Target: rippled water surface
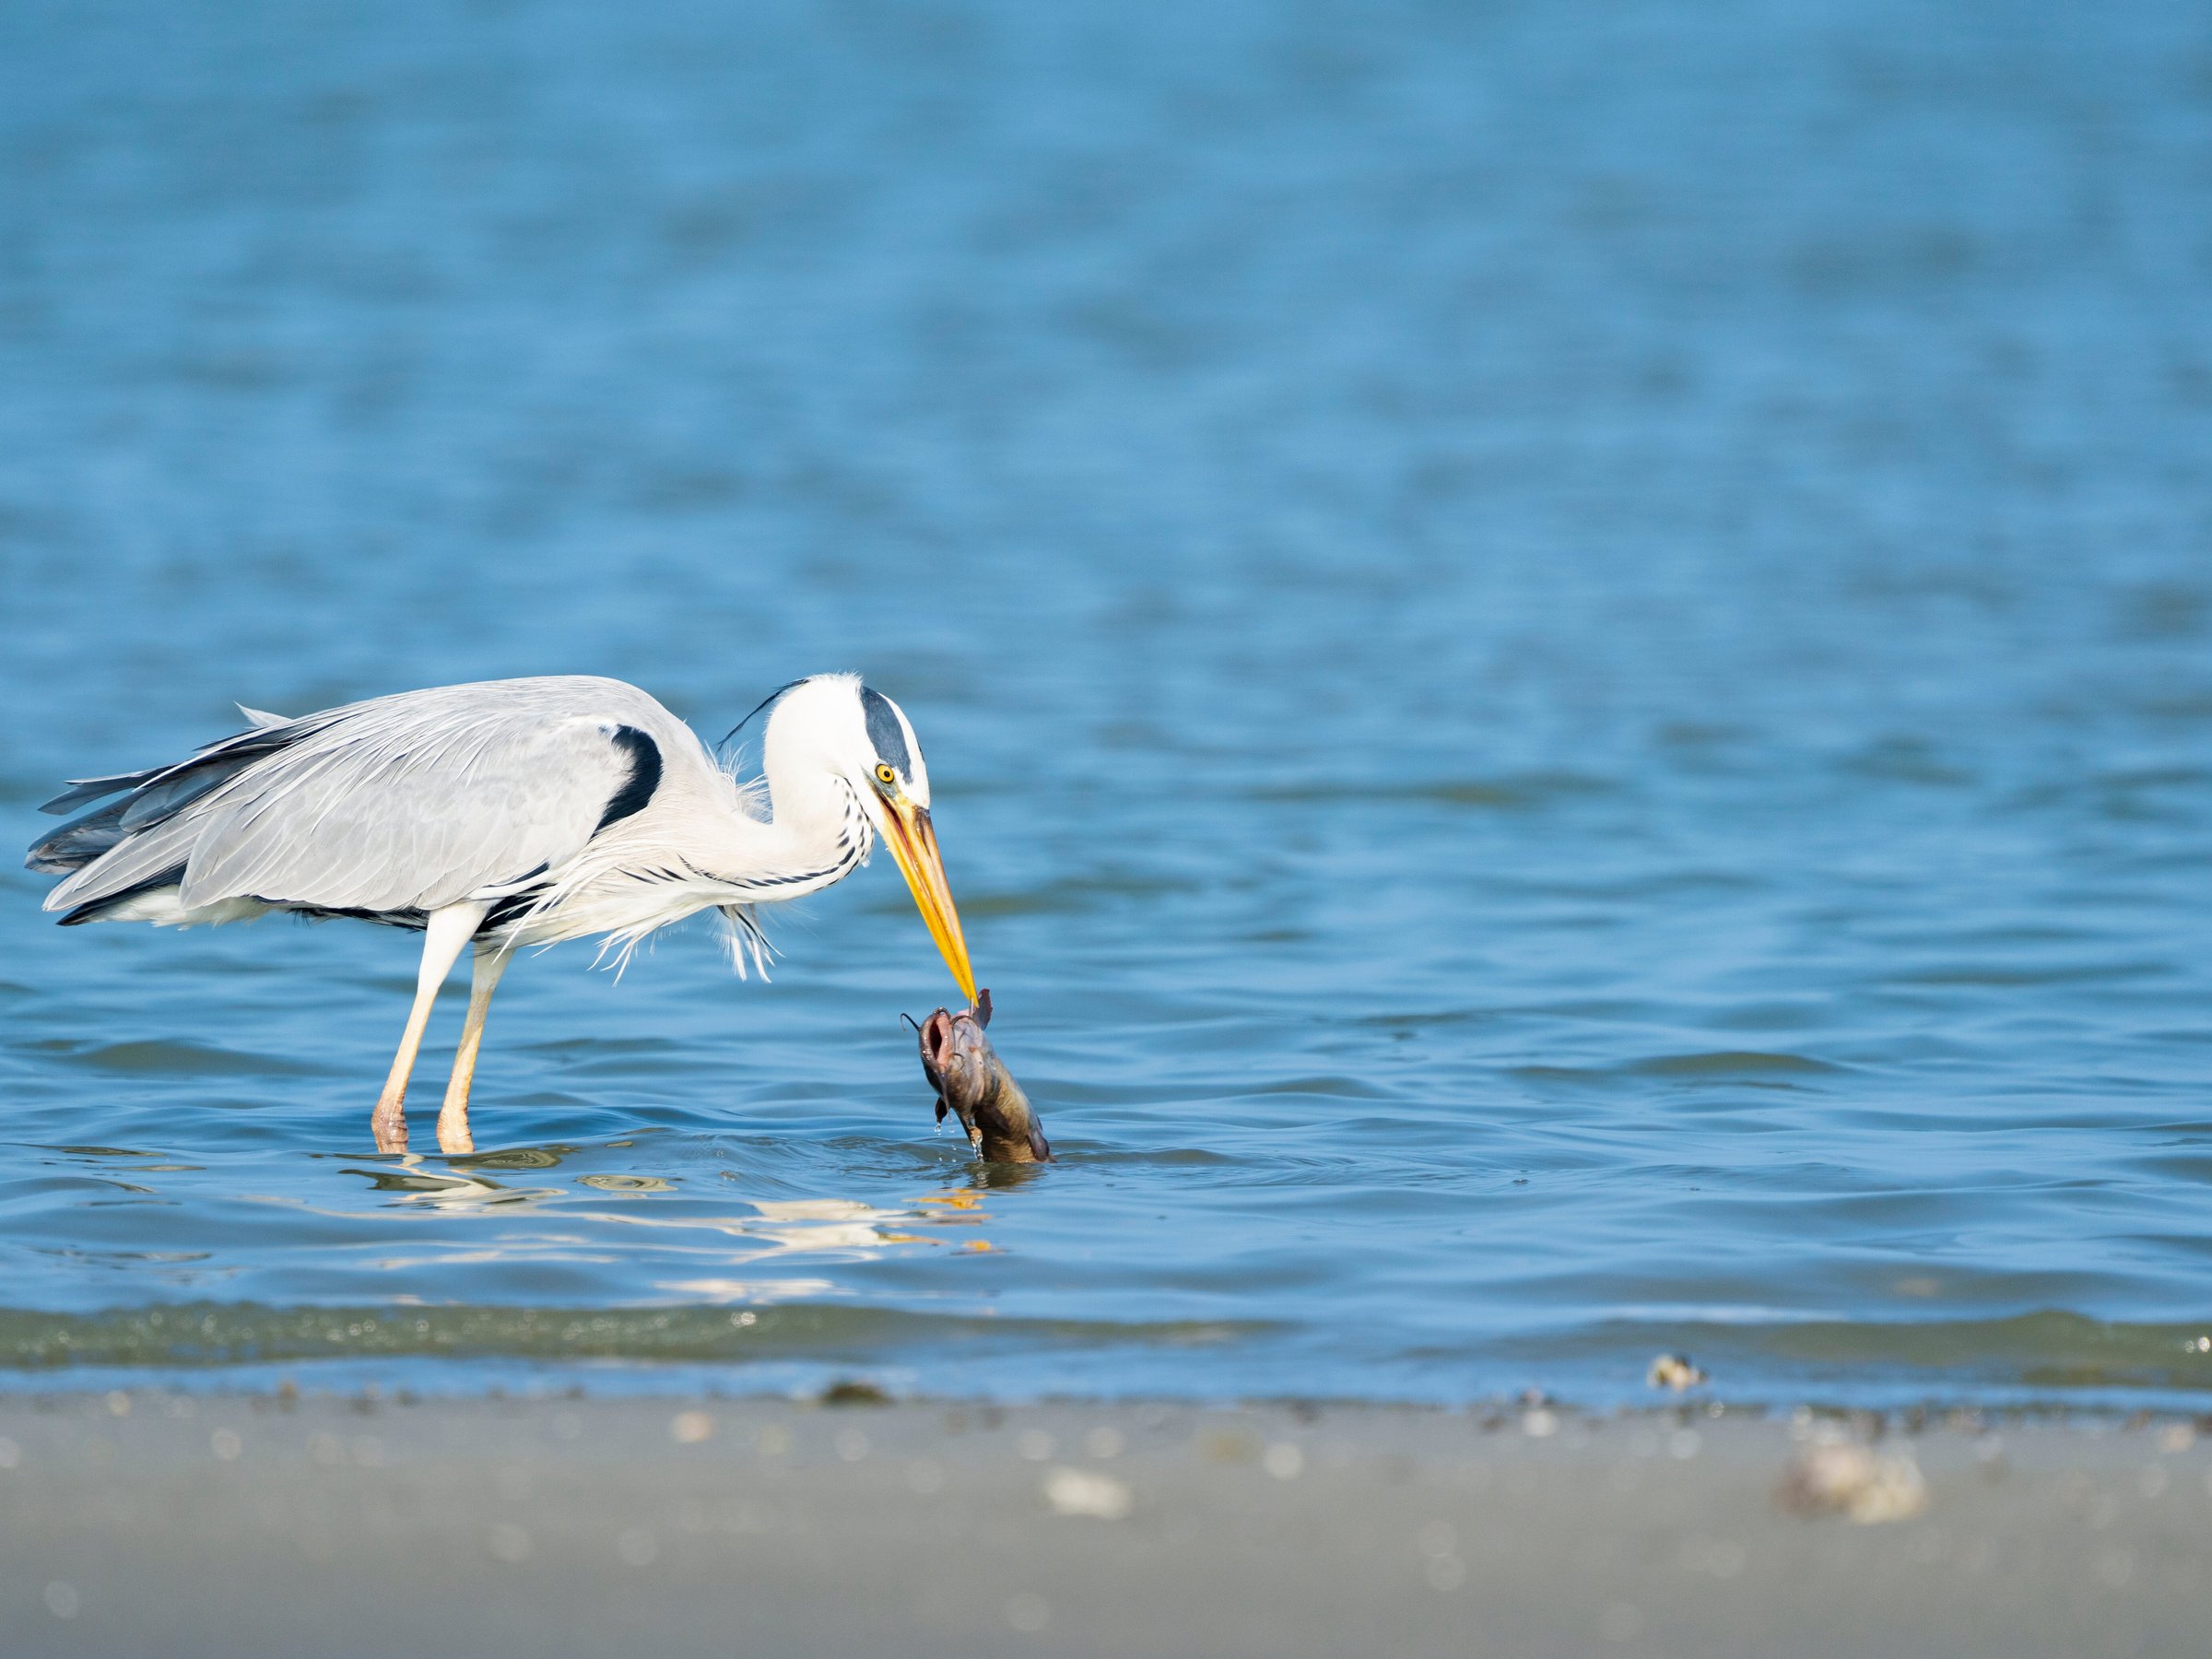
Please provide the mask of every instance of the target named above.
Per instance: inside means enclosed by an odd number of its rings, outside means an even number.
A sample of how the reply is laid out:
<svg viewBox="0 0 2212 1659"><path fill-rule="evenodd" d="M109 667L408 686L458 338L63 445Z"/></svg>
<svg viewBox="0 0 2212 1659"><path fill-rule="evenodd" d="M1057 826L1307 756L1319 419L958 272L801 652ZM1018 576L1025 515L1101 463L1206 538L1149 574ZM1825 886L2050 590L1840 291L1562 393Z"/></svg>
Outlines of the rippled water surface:
<svg viewBox="0 0 2212 1659"><path fill-rule="evenodd" d="M574 945L517 967L494 1007L472 1159L378 1157L367 1113L406 1008L416 940L357 924L53 929L29 874L0 875L0 1380L138 1373L805 1386L840 1373L959 1391L1633 1398L1656 1350L1688 1349L1733 1397L2194 1399L2212 1387L2212 28L2200 8L1852 5L1020 6L18 6L0 26L0 806L22 843L55 779L156 762L235 727L229 699L290 712L418 684L553 670L635 678L712 736L794 674L852 665L905 703L928 746L948 864L1002 1041L1064 1159L1020 1179L986 1172L934 1124L905 1028L951 990L888 862L781 920L775 983L737 983L704 926L667 935L618 981Z"/></svg>

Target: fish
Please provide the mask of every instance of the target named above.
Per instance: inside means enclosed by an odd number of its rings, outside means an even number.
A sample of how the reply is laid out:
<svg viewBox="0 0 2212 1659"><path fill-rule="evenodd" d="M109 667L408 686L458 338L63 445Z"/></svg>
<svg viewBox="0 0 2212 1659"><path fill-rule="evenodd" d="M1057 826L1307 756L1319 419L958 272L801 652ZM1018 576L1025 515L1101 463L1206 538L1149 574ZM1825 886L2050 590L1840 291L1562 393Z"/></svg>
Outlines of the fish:
<svg viewBox="0 0 2212 1659"><path fill-rule="evenodd" d="M1029 1100L984 1034L993 1011L988 989L979 991L973 1007L952 1011L940 1006L916 1027L923 1069L936 1095L935 1114L940 1124L948 1112L958 1115L972 1146L987 1162L1026 1163L1053 1161L1053 1153Z"/></svg>

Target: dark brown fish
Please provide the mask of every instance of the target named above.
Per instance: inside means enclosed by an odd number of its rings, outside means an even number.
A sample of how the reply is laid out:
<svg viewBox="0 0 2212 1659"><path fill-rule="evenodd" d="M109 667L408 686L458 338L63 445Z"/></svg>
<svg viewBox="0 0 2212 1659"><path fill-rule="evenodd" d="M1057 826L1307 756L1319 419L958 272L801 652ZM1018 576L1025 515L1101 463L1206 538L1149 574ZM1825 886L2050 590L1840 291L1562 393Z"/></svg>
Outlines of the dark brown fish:
<svg viewBox="0 0 2212 1659"><path fill-rule="evenodd" d="M1052 1160L1052 1152L1028 1099L998 1056L983 1031L992 1013L988 989L979 992L974 1008L953 1012L940 1007L917 1028L922 1063L927 1079L937 1094L936 1115L940 1123L948 1111L959 1115L972 1145L987 1161L1026 1163Z"/></svg>

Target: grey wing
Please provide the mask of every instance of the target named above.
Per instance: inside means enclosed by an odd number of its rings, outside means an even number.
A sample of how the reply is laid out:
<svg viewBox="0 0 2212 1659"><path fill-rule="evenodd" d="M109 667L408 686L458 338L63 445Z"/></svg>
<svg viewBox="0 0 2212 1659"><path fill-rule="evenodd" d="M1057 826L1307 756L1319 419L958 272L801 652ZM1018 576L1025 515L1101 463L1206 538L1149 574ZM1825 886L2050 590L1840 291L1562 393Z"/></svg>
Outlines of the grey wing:
<svg viewBox="0 0 2212 1659"><path fill-rule="evenodd" d="M559 865L578 853L604 823L642 806L660 778L661 750L650 734L625 721L630 698L657 712L643 693L594 698L593 688L614 682L538 682L535 695L521 695L522 681L402 695L241 735L259 752L196 794L186 774L138 783L127 801L90 816L122 834L47 896L47 910L85 905L150 885L178 884L186 909L244 897L283 905L387 912L430 911ZM154 799L159 811L141 816L137 801Z"/></svg>

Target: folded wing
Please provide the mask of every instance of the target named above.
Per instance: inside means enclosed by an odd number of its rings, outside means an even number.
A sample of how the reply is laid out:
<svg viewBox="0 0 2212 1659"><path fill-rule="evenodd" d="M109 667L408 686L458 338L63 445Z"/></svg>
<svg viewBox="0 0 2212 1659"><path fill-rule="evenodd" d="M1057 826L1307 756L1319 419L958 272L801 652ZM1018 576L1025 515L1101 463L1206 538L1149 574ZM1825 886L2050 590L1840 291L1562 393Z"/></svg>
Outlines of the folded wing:
<svg viewBox="0 0 2212 1659"><path fill-rule="evenodd" d="M560 866L608 822L643 808L660 780L663 752L653 730L674 719L641 692L615 681L564 679L498 682L403 694L258 728L208 747L177 766L80 783L53 805L65 807L118 794L122 797L64 826L31 850L30 866L71 874L44 900L47 910L93 911L127 894L173 886L185 911L238 899L291 907L390 913L429 912Z"/></svg>

